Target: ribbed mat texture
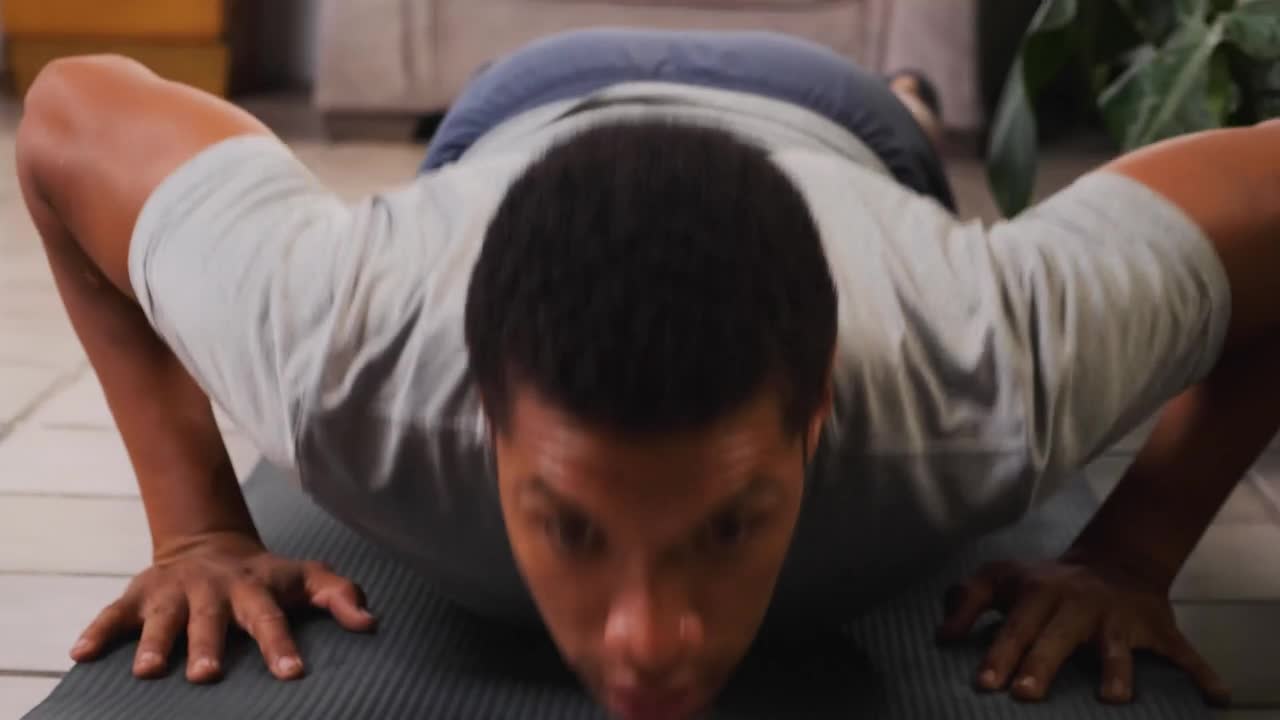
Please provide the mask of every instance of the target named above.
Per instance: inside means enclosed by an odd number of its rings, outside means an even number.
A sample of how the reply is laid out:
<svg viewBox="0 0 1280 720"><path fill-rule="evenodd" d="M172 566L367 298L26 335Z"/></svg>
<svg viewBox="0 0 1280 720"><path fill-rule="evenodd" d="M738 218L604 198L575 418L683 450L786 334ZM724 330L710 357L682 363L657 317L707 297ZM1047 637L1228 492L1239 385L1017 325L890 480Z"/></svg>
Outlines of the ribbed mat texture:
<svg viewBox="0 0 1280 720"><path fill-rule="evenodd" d="M284 555L324 560L365 587L381 623L375 636L348 634L321 616L299 619L295 636L309 670L305 680L282 684L269 676L255 648L240 634L228 644L227 679L214 686L192 686L183 679L181 658L164 680L138 681L129 675L134 643L123 645L102 661L76 667L25 720L172 720L235 719L378 720L408 718L509 718L523 720L606 717L582 692L544 635L481 620L451 606L414 572L330 519L275 470L263 466L247 484L248 500L269 546ZM915 720L1065 720L1069 719L1188 720L1213 717L1192 684L1170 666L1154 658L1140 658L1138 702L1124 707L1106 707L1095 699L1097 665L1085 653L1065 667L1048 702L1031 705L973 691L973 683L991 626L961 647L938 648L933 641L945 586L986 559L1042 558L1060 551L1097 505L1080 481L1042 511L1015 528L979 542L941 574L837 632L810 633L776 630L764 633L711 716L720 719L872 718Z"/></svg>

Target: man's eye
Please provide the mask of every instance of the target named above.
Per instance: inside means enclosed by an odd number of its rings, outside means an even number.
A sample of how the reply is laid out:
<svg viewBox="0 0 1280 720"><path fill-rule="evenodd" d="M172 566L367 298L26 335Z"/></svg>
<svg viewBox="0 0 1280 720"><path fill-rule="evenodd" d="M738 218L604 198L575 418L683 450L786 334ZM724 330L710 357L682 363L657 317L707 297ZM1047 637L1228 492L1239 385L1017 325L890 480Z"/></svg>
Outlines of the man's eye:
<svg viewBox="0 0 1280 720"><path fill-rule="evenodd" d="M588 520L580 516L565 514L548 516L544 521L544 531L552 545L558 550L567 554L584 555L597 550L601 543L599 533Z"/></svg>
<svg viewBox="0 0 1280 720"><path fill-rule="evenodd" d="M743 512L736 511L726 513L714 518L704 531L702 541L704 548L712 551L732 549L742 544L748 540L754 527L752 519Z"/></svg>

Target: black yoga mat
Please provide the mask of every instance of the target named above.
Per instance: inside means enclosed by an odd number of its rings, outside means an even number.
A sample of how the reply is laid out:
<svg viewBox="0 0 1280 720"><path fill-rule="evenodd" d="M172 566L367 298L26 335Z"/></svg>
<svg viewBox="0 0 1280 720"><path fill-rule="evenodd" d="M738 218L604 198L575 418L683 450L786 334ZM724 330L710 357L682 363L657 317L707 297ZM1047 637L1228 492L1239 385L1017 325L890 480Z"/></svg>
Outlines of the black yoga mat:
<svg viewBox="0 0 1280 720"><path fill-rule="evenodd" d="M296 718L327 720L406 718L602 718L606 716L579 688L544 635L483 621L443 601L422 578L329 518L275 471L263 466L247 484L249 503L270 547L286 555L324 560L364 585L382 622L377 635L350 635L319 615L298 620L295 635L308 667L306 679L286 684L272 679L248 639L238 635L229 643L225 680L214 686L192 686L182 676L183 659L178 657L166 679L139 682L129 675L135 644L122 645L104 660L74 668L27 720L130 720ZM1079 481L1046 508L1017 527L976 544L943 573L837 632L765 631L710 716L720 719L870 718L936 720L1127 718L1174 720L1213 717L1192 684L1174 668L1154 658L1139 658L1137 702L1129 706L1109 707L1095 701L1097 664L1083 654L1064 668L1047 703L1020 704L1003 694L977 694L972 684L991 626L961 647L937 648L933 642L943 588L985 559L1049 557L1065 545L1097 505L1084 483Z"/></svg>

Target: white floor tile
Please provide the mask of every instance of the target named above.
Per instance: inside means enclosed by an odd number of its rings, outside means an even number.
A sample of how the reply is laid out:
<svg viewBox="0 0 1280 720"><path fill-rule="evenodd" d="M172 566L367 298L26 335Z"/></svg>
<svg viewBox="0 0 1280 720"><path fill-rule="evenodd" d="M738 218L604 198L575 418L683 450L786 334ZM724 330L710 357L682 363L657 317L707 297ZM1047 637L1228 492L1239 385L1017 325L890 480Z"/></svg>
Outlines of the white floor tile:
<svg viewBox="0 0 1280 720"><path fill-rule="evenodd" d="M46 368L10 366L0 364L0 427L12 422L22 413L30 408L40 396L50 390L60 377L60 372Z"/></svg>
<svg viewBox="0 0 1280 720"><path fill-rule="evenodd" d="M1240 712L1271 712L1270 718L1280 718L1280 644L1275 641L1280 635L1280 601L1268 604L1244 603L1187 604L1174 607L1180 627L1189 641L1228 683L1233 693L1233 704L1240 706ZM1239 718L1263 717L1244 714Z"/></svg>
<svg viewBox="0 0 1280 720"><path fill-rule="evenodd" d="M1237 524L1264 523L1275 522L1276 516L1269 507L1267 501L1263 496L1254 478L1247 476L1237 487L1215 520L1216 523Z"/></svg>
<svg viewBox="0 0 1280 720"><path fill-rule="evenodd" d="M72 498L21 496L0 496L0 572L21 573L113 574L131 576L147 566L151 555L151 545L145 513L140 498Z"/></svg>
<svg viewBox="0 0 1280 720"><path fill-rule="evenodd" d="M1252 473L1262 494L1267 500L1275 518L1280 519L1280 453L1275 448L1262 456L1253 469Z"/></svg>
<svg viewBox="0 0 1280 720"><path fill-rule="evenodd" d="M130 580L125 578L7 575L0 575L0 639L0 670L16 671L64 672L70 669L73 663L68 654L72 644L87 625L104 607L119 597Z"/></svg>
<svg viewBox="0 0 1280 720"><path fill-rule="evenodd" d="M20 427L0 443L0 493L12 493L133 497L138 495L136 480L122 442L115 430L50 429L27 424ZM225 438L234 465L243 480L258 461L259 453L246 439L229 433Z"/></svg>
<svg viewBox="0 0 1280 720"><path fill-rule="evenodd" d="M0 322L0 337L14 337L21 338L21 342L6 342L0 346L0 364L41 367L61 371L73 370L87 365L87 358L77 338L69 331L38 332L11 328Z"/></svg>
<svg viewBox="0 0 1280 720"><path fill-rule="evenodd" d="M42 426L53 427L114 429L115 425L100 383L95 373L90 369L74 382L43 404L32 417L32 421ZM231 430L234 424L222 410L216 409L214 414L222 430Z"/></svg>
<svg viewBox="0 0 1280 720"><path fill-rule="evenodd" d="M1266 524L1213 525L1188 560L1172 589L1173 599L1181 601L1280 601L1280 527Z"/></svg>
<svg viewBox="0 0 1280 720"><path fill-rule="evenodd" d="M0 677L0 720L19 720L49 695L57 684L58 679L41 677Z"/></svg>

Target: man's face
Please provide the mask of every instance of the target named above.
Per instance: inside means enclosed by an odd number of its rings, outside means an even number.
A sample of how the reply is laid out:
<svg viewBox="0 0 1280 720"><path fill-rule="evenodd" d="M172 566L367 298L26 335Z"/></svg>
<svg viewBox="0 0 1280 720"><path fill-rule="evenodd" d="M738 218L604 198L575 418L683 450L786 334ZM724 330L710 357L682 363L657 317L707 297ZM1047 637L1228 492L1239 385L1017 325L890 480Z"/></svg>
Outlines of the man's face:
<svg viewBox="0 0 1280 720"><path fill-rule="evenodd" d="M748 649L767 609L801 506L805 460L820 433L819 419L811 427L809 449L798 435L784 433L776 393L764 392L748 406L702 430L655 436L624 436L580 424L528 390L516 392L508 431L496 436L501 504L515 558L560 652L600 701L621 717L677 720L707 707Z"/></svg>

